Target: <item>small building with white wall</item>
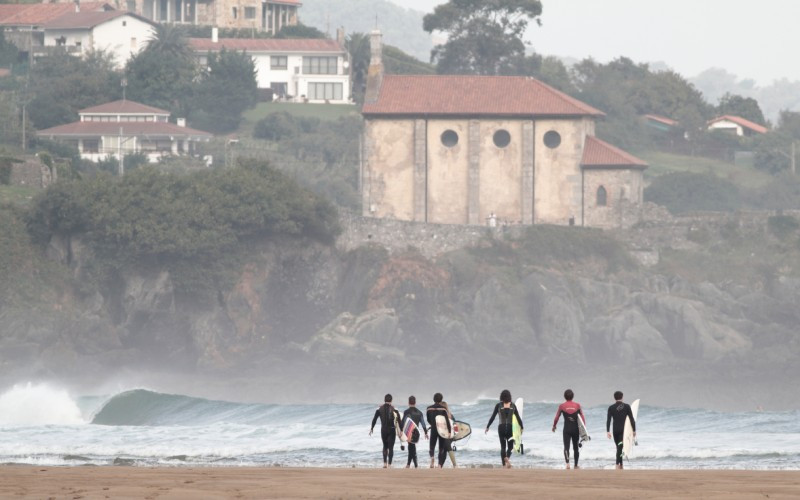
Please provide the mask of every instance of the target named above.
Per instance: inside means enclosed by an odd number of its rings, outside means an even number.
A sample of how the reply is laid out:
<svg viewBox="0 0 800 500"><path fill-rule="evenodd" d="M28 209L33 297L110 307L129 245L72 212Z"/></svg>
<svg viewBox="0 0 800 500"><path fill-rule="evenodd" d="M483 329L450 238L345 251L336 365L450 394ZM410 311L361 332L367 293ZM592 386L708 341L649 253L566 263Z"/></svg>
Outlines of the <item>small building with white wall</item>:
<svg viewBox="0 0 800 500"><path fill-rule="evenodd" d="M178 119L177 125L168 121L170 112L128 100L119 100L84 109L79 112L80 121L45 129L37 132L38 137L56 140L75 146L83 159L97 162L111 157L119 159L120 155L135 154L145 154L150 162L156 162L166 156L190 156L195 154L196 143L210 140L213 134L185 127L185 119Z"/></svg>
<svg viewBox="0 0 800 500"><path fill-rule="evenodd" d="M740 137L748 137L768 133L768 128L741 117L730 115L724 115L710 120L707 125L709 131L720 131L727 132Z"/></svg>
<svg viewBox="0 0 800 500"><path fill-rule="evenodd" d="M63 47L81 56L91 51L101 50L113 55L116 67L123 68L129 59L143 49L154 35L156 25L151 21L136 14L115 10L108 11L84 11L68 13L50 21L43 26L45 47Z"/></svg>
<svg viewBox="0 0 800 500"><path fill-rule="evenodd" d="M257 71L257 84L259 89L271 89L275 98L314 103L333 103L340 104L349 103L351 99L351 81L349 55L343 44L343 40L321 39L254 39L220 38L190 38L189 43L201 66L207 65L209 53L218 52L224 49L230 51L242 51L248 53L253 60Z"/></svg>

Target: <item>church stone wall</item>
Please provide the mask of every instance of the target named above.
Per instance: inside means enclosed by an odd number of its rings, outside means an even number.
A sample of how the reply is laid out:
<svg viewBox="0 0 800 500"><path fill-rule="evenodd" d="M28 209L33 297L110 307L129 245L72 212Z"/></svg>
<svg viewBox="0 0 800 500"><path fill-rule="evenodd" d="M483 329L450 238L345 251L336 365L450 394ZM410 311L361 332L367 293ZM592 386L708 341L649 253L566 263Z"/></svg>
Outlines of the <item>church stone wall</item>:
<svg viewBox="0 0 800 500"><path fill-rule="evenodd" d="M642 207L643 175L641 170L635 169L585 169L584 174L584 225L604 228L629 227L639 220L637 216ZM602 186L605 191L606 198L604 206L598 204L598 192Z"/></svg>
<svg viewBox="0 0 800 500"><path fill-rule="evenodd" d="M428 167L427 176L427 206L428 222L444 224L468 224L469 178L468 174L470 142L469 137L469 120L428 120L427 132ZM458 143L451 147L445 146L442 142L442 134L449 130L458 134Z"/></svg>
<svg viewBox="0 0 800 500"><path fill-rule="evenodd" d="M592 120L557 120L537 120L534 125L534 223L568 224L572 217L580 225L582 193L581 180L581 166L585 137L594 133L594 129ZM553 148L546 146L544 136L552 130L560 135L560 144Z"/></svg>
<svg viewBox="0 0 800 500"><path fill-rule="evenodd" d="M368 120L365 125L364 158L364 169L362 173L362 207L364 215L376 217L406 220L414 220L414 120Z"/></svg>
<svg viewBox="0 0 800 500"><path fill-rule="evenodd" d="M512 223L522 223L522 196L523 120L486 120L480 122L480 175L479 194L480 204L479 223L485 223L493 213L497 220ZM498 147L493 140L497 131L507 131L511 139L507 147Z"/></svg>

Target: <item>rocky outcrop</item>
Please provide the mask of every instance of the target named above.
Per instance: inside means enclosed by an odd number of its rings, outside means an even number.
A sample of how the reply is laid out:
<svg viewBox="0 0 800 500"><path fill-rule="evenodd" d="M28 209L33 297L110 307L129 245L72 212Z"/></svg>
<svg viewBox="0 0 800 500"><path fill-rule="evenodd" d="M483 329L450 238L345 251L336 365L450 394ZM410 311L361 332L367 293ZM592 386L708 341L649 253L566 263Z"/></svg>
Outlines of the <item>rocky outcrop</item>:
<svg viewBox="0 0 800 500"><path fill-rule="evenodd" d="M372 244L348 252L304 240L266 241L250 258L233 285L222 290L178 291L169 273L159 268L129 269L101 293L67 294L45 311L3 307L0 343L0 365L6 372L75 373L94 369L150 366L191 371L269 374L305 366L357 373L368 367L404 366L424 370L433 364L473 376L488 373L507 373L509 360L525 360L529 367L568 363L572 366L702 366L705 371L717 366L784 367L792 371L800 346L795 330L800 320L800 279L777 275L765 287L731 283L692 282L639 270L635 273L594 277L588 272L570 272L542 266L519 266L512 257L486 259L478 252L459 251L431 260L412 250L392 253ZM75 237L53 240L48 255L79 274L89 256Z"/></svg>

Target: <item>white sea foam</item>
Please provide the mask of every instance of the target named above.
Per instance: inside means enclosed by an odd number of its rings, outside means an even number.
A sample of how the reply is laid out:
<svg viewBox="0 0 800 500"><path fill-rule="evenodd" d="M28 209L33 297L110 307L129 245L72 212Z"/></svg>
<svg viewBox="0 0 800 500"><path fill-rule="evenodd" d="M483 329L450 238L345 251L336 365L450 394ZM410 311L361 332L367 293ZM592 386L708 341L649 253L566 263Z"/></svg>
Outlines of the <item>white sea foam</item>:
<svg viewBox="0 0 800 500"><path fill-rule="evenodd" d="M28 383L23 385L15 385L0 396L0 425L19 425L80 424L85 423L82 417L81 411L75 401L70 396L66 390L53 387L46 384L36 384Z"/></svg>

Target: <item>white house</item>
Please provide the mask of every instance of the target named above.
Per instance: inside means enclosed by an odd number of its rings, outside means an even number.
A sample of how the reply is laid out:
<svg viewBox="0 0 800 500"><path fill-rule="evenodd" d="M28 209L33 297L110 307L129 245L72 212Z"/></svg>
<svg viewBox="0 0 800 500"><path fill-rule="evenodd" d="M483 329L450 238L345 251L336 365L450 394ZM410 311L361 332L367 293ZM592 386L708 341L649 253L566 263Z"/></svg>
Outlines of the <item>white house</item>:
<svg viewBox="0 0 800 500"><path fill-rule="evenodd" d="M765 134L769 130L763 126L738 116L728 115L724 115L710 120L707 125L709 131L720 130L733 134L740 137L745 136L749 137L758 134Z"/></svg>
<svg viewBox="0 0 800 500"><path fill-rule="evenodd" d="M213 37L209 39L191 38L189 42L201 65L206 66L209 53L225 50L245 51L252 57L257 71L257 83L259 89L271 89L276 98L315 103L349 103L351 99L351 80L349 56L341 41L326 39L253 39L219 38Z"/></svg>
<svg viewBox="0 0 800 500"><path fill-rule="evenodd" d="M164 156L177 155L184 156L194 154L196 142L208 141L213 134L186 127L184 119L179 119L177 124L170 123L168 111L127 100L120 100L84 109L79 112L80 121L54 127L36 132L39 137L62 141L77 147L82 158L92 161L99 161L111 157L117 158L121 155L140 153L147 155L149 162L155 162Z"/></svg>
<svg viewBox="0 0 800 500"><path fill-rule="evenodd" d="M137 14L118 10L109 11L84 11L67 13L44 24L44 47L60 46L71 49L81 55L92 50L102 50L113 55L116 66L122 69L130 58L144 48L154 33L155 23Z"/></svg>

